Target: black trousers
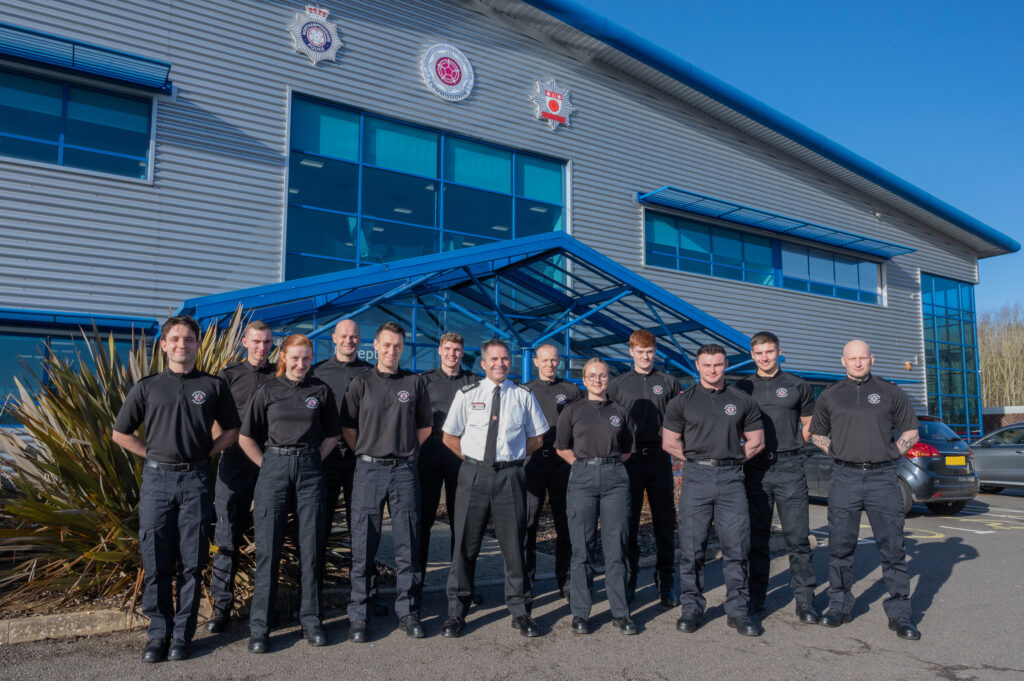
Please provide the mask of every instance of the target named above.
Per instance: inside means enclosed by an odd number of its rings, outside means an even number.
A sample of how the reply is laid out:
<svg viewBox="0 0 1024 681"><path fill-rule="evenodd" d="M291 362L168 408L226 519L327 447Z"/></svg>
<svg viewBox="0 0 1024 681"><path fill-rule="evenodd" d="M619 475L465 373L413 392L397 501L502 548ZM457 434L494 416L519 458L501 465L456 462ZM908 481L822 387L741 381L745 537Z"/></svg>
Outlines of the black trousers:
<svg viewBox="0 0 1024 681"><path fill-rule="evenodd" d="M676 524L672 463L669 455L659 450L646 455L635 453L625 463L630 482L631 506L628 558L630 570L629 582L631 591L635 588L639 567L640 551L638 537L644 494L646 492L651 512L656 545L655 581L661 594L673 592L675 579L675 559L674 536Z"/></svg>
<svg viewBox="0 0 1024 681"><path fill-rule="evenodd" d="M745 482L750 518L749 586L751 602L765 601L770 579L770 534L774 511L777 506L789 559L791 586L795 601L802 606L810 606L813 600L816 581L809 538L809 507L804 455L796 454L784 455L769 462L766 451L744 466Z"/></svg>
<svg viewBox="0 0 1024 681"><path fill-rule="evenodd" d="M493 518L494 529L504 561L505 571L505 597L508 610L514 618L528 614L532 605L532 592L523 554L526 520L525 470L521 465L496 470L466 461L461 466L455 504L455 547L447 587L449 617L464 618L469 606L474 583L475 567L488 521Z"/></svg>
<svg viewBox="0 0 1024 681"><path fill-rule="evenodd" d="M420 493L415 456L393 465L389 465L357 459L353 487L351 534L353 556L351 572L351 591L348 613L350 621L366 621L374 571L374 560L379 547L384 506L388 507L392 525L396 569L397 589L395 612L399 619L410 614L418 614L420 593L422 588L419 549L419 521Z"/></svg>
<svg viewBox="0 0 1024 681"><path fill-rule="evenodd" d="M571 468L567 499L568 524L572 540L572 563L570 585L570 604L572 615L589 618L593 598L592 589L597 550L598 521L604 555L605 587L612 616L617 618L630 616L627 590L628 570L626 557L629 533L630 505L629 479L623 463L616 459L613 463L589 464L584 460L577 461Z"/></svg>
<svg viewBox="0 0 1024 681"><path fill-rule="evenodd" d="M531 584L535 583L536 571L536 537L541 514L546 497L550 505L556 534L555 557L555 572L558 588L564 590L568 582L572 549L566 511L566 498L571 467L552 450L539 450L532 454L525 465L526 479L526 536L524 550L526 566Z"/></svg>
<svg viewBox="0 0 1024 681"><path fill-rule="evenodd" d="M279 568L289 511L294 511L297 523L297 536L300 558L301 584L300 621L304 628L320 626L321 557L324 532L323 477L319 448L296 455L277 454L269 447L265 454L255 489L254 516L256 543L256 571L250 618L250 632L252 636L267 636L277 588Z"/></svg>
<svg viewBox="0 0 1024 681"><path fill-rule="evenodd" d="M422 447L417 465L419 477L421 498L419 540L419 555L421 559L421 582L424 581L429 558L430 533L435 521L441 498L442 486L444 489L447 515L449 525L452 530L449 552L449 561L454 550L454 528L453 513L461 459L443 444L429 439Z"/></svg>
<svg viewBox="0 0 1024 681"><path fill-rule="evenodd" d="M212 513L210 472L208 464L202 464L194 470L186 472L168 471L144 466L139 509L139 527L140 549L144 571L142 598L142 612L149 619L148 636L152 639L183 639L190 642L195 633L202 586L202 574L209 556L209 531ZM175 590L177 594L177 608L175 608Z"/></svg>
<svg viewBox="0 0 1024 681"><path fill-rule="evenodd" d="M861 512L866 512L880 557L883 578L890 595L883 602L884 611L890 619L911 617L910 588L904 540L904 514L897 468L894 461L890 466L863 471L834 464L830 480L828 506L830 563L829 608L842 613L850 613L855 602L852 593L854 552L858 541Z"/></svg>
<svg viewBox="0 0 1024 681"><path fill-rule="evenodd" d="M219 614L230 614L234 598L234 580L238 569L239 555L244 533L253 525L251 511L256 481L260 470L239 447L231 447L223 452L218 463L213 500L216 519L213 541L217 548L212 560L211 592L214 602L214 609Z"/></svg>
<svg viewBox="0 0 1024 681"><path fill-rule="evenodd" d="M326 550L331 534L340 496L344 492L345 517L347 525L351 525L351 506L355 461L354 455L341 447L336 447L323 462L323 469L325 492L324 503L326 520L324 541Z"/></svg>
<svg viewBox="0 0 1024 681"><path fill-rule="evenodd" d="M683 614L702 614L707 606L703 593L704 573L709 532L713 521L722 545L723 575L727 593L724 608L728 618L748 615L748 587L747 558L749 550L749 514L741 466L725 467L702 466L691 460L684 466L679 512L679 535L681 552L680 571L680 592L681 610Z"/></svg>

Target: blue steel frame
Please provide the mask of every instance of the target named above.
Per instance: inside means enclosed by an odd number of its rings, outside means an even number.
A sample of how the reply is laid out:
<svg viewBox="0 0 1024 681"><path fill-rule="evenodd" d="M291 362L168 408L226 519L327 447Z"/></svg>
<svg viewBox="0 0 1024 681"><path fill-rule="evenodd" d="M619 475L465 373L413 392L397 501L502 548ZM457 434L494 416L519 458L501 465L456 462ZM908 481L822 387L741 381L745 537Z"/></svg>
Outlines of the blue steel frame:
<svg viewBox="0 0 1024 681"><path fill-rule="evenodd" d="M697 348L711 342L725 347L733 369L750 363L748 337L564 233L551 233L507 241L187 300L177 313L194 315L202 324L225 324L239 304L254 318L269 322L279 333L304 332L316 339L326 336L338 319L372 313L378 318L411 308L407 322L416 325L423 313L441 320L454 315L480 332L477 339L466 338L467 354L491 335L503 338L521 358L520 378L529 379L532 351L544 342L556 343L570 362L597 355L620 364L628 361L628 335L637 328L647 328L660 340L658 354L667 367L695 376L693 362ZM419 341L424 332L410 328L411 345L420 350L432 343ZM413 370L428 368L416 366L417 352L413 350ZM449 329L437 321L436 333Z"/></svg>
<svg viewBox="0 0 1024 681"><path fill-rule="evenodd" d="M170 95L173 89L169 76L171 64L153 59L13 25L0 21L0 55L23 63L38 64L72 73L83 74L112 82L126 84Z"/></svg>

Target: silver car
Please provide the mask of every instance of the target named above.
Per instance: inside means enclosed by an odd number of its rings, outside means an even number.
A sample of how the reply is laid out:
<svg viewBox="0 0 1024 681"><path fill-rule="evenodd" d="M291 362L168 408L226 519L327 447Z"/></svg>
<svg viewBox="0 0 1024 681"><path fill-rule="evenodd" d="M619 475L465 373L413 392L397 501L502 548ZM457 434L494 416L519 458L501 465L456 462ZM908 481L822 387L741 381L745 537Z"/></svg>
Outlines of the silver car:
<svg viewBox="0 0 1024 681"><path fill-rule="evenodd" d="M1006 487L1024 487L1024 420L999 429L974 442L971 446L974 453L974 464L980 480L982 493L999 493Z"/></svg>

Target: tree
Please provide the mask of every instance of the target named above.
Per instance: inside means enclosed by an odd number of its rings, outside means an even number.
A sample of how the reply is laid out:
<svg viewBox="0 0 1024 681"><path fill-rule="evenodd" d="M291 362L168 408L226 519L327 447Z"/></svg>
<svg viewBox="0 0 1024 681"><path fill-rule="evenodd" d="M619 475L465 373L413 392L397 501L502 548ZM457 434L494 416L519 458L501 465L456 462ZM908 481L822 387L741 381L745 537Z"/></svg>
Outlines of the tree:
<svg viewBox="0 0 1024 681"><path fill-rule="evenodd" d="M1024 306L1018 303L1004 305L997 311L985 311L981 313L978 322L978 340L980 360L983 405L992 407L1024 405L1024 333Z"/></svg>

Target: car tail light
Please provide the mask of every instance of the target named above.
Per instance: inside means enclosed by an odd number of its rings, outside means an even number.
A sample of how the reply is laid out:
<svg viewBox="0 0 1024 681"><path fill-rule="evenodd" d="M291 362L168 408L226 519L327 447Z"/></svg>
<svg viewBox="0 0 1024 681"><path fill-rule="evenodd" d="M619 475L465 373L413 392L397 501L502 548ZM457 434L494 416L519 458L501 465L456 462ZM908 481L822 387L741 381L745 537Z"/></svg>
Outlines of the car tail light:
<svg viewBox="0 0 1024 681"><path fill-rule="evenodd" d="M905 455L908 459L921 458L936 458L940 456L939 451L933 446L920 442L915 444L907 451Z"/></svg>
<svg viewBox="0 0 1024 681"><path fill-rule="evenodd" d="M967 454L967 459L969 460L973 460L973 450L969 448L968 447Z"/></svg>

